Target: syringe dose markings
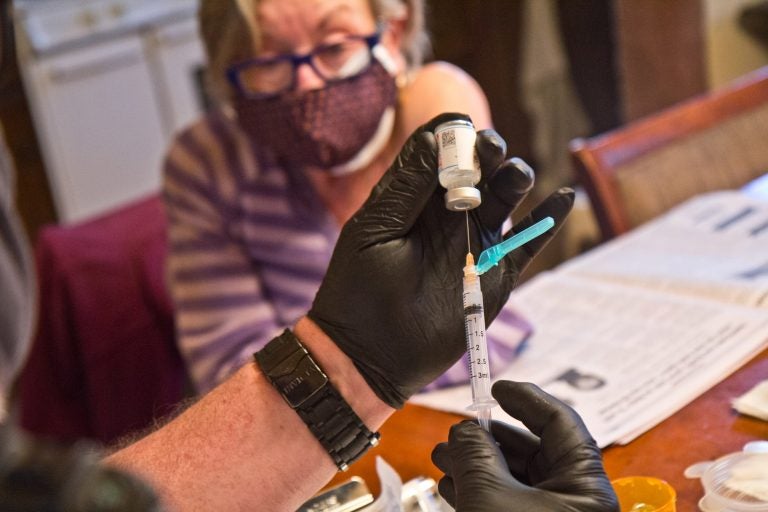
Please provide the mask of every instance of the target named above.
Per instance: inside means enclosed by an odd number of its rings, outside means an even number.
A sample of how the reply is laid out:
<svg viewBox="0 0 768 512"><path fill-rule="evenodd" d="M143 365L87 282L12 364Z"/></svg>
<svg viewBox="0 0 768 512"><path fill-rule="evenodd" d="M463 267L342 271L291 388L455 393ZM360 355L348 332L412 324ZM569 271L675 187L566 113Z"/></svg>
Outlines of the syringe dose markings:
<svg viewBox="0 0 768 512"><path fill-rule="evenodd" d="M476 327L478 323L476 319L470 319L470 321L465 323L466 334L468 349L467 354L470 364L470 377L485 378L489 378L489 373L480 371L475 372L475 370L488 364L486 360L479 358L473 359L472 352L476 352L480 350L479 344L473 344L471 339L475 336L482 336L482 331L474 330L474 333L472 330L471 324L475 324ZM483 310L481 306L477 305L471 305L464 309L466 316L473 315L482 314Z"/></svg>

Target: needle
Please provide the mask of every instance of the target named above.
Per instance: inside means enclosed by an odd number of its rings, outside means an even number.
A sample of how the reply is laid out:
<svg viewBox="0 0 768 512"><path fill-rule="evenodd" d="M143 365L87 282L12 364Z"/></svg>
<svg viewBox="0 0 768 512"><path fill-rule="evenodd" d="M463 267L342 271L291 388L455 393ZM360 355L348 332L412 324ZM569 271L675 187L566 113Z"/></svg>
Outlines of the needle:
<svg viewBox="0 0 768 512"><path fill-rule="evenodd" d="M466 223L467 235L468 249L468 253L471 253L470 242L470 234L469 225L468 210L465 211L466 217Z"/></svg>

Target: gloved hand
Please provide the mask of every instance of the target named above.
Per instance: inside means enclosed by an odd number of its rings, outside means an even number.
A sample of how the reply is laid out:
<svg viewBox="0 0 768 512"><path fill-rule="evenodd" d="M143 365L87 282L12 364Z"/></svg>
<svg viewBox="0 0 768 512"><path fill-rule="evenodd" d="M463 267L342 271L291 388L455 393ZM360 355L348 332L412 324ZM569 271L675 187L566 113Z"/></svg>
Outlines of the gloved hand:
<svg viewBox="0 0 768 512"><path fill-rule="evenodd" d="M442 122L467 116L443 114L415 131L363 206L342 229L327 272L308 315L351 359L377 396L392 407L401 407L405 400L445 371L460 358L465 349L461 278L467 249L465 213L446 210L443 197L445 190L438 186L436 148L433 128ZM501 241L501 226L533 185L533 172L518 159L505 160L506 144L494 130L479 132L476 144L483 177L480 184L483 204L470 212L473 253L477 256L481 250ZM494 318L506 301L521 272L552 237L573 205L573 190L565 189L550 196L511 231L518 231L547 215L554 217L556 227L524 247L514 251L481 278L487 323Z"/></svg>
<svg viewBox="0 0 768 512"><path fill-rule="evenodd" d="M493 438L475 422L465 421L451 427L448 442L439 444L432 453L432 461L446 476L439 481L439 493L459 512L494 512L507 511L546 512L569 511L590 512L619 511L617 499L604 471L600 451L577 413L568 406L532 384L499 381L492 387L492 394L507 413L523 422L531 432L497 422L492 423Z"/></svg>

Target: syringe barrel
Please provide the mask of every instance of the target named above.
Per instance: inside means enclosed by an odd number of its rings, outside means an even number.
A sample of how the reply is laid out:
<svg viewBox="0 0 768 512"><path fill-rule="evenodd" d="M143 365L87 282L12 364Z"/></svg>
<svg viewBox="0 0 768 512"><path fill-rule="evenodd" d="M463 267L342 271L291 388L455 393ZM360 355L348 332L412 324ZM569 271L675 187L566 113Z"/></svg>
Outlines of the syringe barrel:
<svg viewBox="0 0 768 512"><path fill-rule="evenodd" d="M480 285L480 280L476 273L466 272L463 281L463 298L464 314L471 387L473 399L473 404L469 409L473 409L481 405L496 405L490 392L491 382L489 368L489 359L486 339L483 300Z"/></svg>

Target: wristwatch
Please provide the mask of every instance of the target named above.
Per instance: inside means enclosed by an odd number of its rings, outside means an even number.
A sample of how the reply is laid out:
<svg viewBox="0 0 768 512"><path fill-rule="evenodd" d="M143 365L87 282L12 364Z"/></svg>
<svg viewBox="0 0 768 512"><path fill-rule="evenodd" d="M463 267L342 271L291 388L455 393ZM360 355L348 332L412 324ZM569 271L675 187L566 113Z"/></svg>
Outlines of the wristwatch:
<svg viewBox="0 0 768 512"><path fill-rule="evenodd" d="M261 350L255 353L254 357L263 372L289 405L294 409L332 458L340 471L346 471L349 465L363 455L369 448L378 444L381 434L371 432L334 387L326 375L316 363L297 337L289 329L285 329L282 334L273 339Z"/></svg>

